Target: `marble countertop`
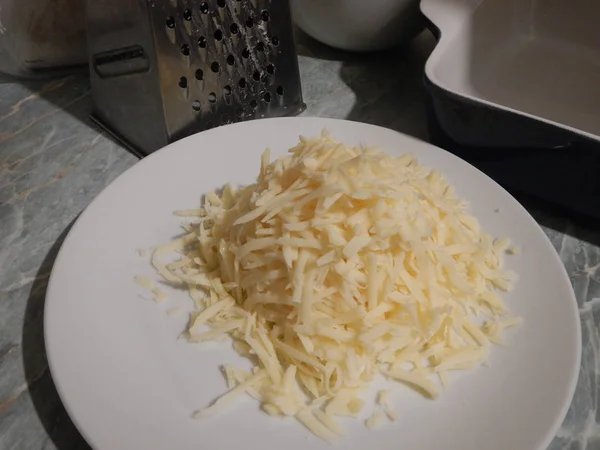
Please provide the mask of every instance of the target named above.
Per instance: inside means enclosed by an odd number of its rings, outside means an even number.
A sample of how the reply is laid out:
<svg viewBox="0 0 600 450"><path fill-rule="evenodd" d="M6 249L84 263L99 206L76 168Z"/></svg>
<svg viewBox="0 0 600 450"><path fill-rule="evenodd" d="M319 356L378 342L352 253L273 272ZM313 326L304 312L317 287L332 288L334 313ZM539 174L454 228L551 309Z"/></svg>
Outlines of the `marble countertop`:
<svg viewBox="0 0 600 450"><path fill-rule="evenodd" d="M72 75L58 80L9 82L0 86L0 449L46 449L72 450L89 448L65 412L54 387L45 354L42 326L46 285L53 262L60 245L77 215L117 176L139 160L97 129L88 118L91 108L90 85L85 75ZM428 139L422 83L423 65L435 42L429 34L422 34L409 47L385 54L353 56L328 49L301 36L298 42L300 68L307 110L302 115L352 119L384 126L424 139ZM600 450L600 415L599 402L600 350L600 234L538 209L529 208L550 238L567 269L579 303L583 337L583 353L577 390L569 412L550 448L554 450Z"/></svg>

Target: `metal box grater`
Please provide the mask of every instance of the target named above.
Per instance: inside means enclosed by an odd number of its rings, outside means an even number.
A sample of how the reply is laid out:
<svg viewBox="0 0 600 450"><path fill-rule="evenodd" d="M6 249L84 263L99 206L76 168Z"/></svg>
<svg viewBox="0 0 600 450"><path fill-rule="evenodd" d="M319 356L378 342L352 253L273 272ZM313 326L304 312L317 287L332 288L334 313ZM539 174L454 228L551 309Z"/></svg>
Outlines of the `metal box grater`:
<svg viewBox="0 0 600 450"><path fill-rule="evenodd" d="M92 94L94 102L93 118L127 146L143 154L147 154L189 134L232 122L264 117L295 115L304 109L289 4L287 0L87 0L88 40Z"/></svg>

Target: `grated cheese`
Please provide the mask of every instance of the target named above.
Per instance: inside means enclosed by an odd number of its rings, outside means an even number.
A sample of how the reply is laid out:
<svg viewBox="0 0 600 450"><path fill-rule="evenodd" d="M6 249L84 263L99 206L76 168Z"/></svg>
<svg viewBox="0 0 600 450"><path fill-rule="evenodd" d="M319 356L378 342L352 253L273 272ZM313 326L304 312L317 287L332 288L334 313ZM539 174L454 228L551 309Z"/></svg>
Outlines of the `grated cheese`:
<svg viewBox="0 0 600 450"><path fill-rule="evenodd" d="M389 407L385 407L384 410L385 415L387 416L389 420L394 421L398 420L397 419L397 415L395 411Z"/></svg>
<svg viewBox="0 0 600 450"><path fill-rule="evenodd" d="M239 384L218 399L210 406L196 412L193 417L197 419L203 418L211 415L221 410L242 394L266 377L266 372L263 370L259 370L258 372L250 377L244 382Z"/></svg>
<svg viewBox="0 0 600 450"><path fill-rule="evenodd" d="M179 314L183 311L182 310L181 308L176 306L177 307L172 307L167 310L167 315L170 316L174 316Z"/></svg>
<svg viewBox="0 0 600 450"><path fill-rule="evenodd" d="M327 426L317 419L310 408L306 407L299 412L295 417L304 425L314 434L325 441L331 444L337 444L339 440L337 435L327 427Z"/></svg>
<svg viewBox="0 0 600 450"><path fill-rule="evenodd" d="M143 276L136 276L135 279L136 283L137 283L142 287L146 289L151 290L155 287L153 282L148 278Z"/></svg>
<svg viewBox="0 0 600 450"><path fill-rule="evenodd" d="M150 290L153 295L154 300L158 303L164 302L167 298L166 294L161 290L157 287L155 285L150 279L144 276L136 276L135 279L136 283L145 289Z"/></svg>
<svg viewBox="0 0 600 450"><path fill-rule="evenodd" d="M371 417L366 420L365 425L370 429L376 429L382 426L384 422L385 418L384 414L382 412L376 411Z"/></svg>
<svg viewBox="0 0 600 450"><path fill-rule="evenodd" d="M389 390L382 390L378 392L377 397L377 403L383 406L387 407L391 407L391 403L390 392Z"/></svg>
<svg viewBox="0 0 600 450"><path fill-rule="evenodd" d="M302 138L286 157L270 162L270 151L263 153L258 179L254 184L236 189L227 184L221 194L208 193L201 208L175 212L181 217L198 219L198 223L185 223L186 236L154 251L151 262L165 280L187 287L197 309L191 314L186 338L195 343L231 336L235 351L256 363L251 373L225 365L224 371L229 391L210 406L197 412L194 417L213 416L245 392L260 401L263 411L272 416L293 416L318 437L335 444L343 430L336 417L357 417L364 407L360 391L380 373L433 399L439 396L449 370L468 370L486 363L491 343L502 343L502 332L519 321L511 316L498 291L510 290L517 276L503 268L504 253L515 253L508 239L488 236L441 174L421 166L410 153L396 159L375 149L349 148L325 134L318 138ZM396 420L388 391L380 391L377 401L382 407L365 422L370 429L380 426L385 417ZM137 283L156 289L142 278Z"/></svg>

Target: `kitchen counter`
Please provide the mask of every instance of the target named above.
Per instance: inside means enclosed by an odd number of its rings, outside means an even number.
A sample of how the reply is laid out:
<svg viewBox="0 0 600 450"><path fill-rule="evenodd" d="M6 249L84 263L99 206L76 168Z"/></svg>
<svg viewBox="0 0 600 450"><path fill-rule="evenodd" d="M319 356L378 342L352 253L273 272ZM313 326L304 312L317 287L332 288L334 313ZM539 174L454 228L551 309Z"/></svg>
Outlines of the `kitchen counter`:
<svg viewBox="0 0 600 450"><path fill-rule="evenodd" d="M0 449L49 449L69 450L89 448L68 417L54 388L45 355L42 326L46 285L53 262L60 245L78 214L117 176L136 163L138 159L94 126L88 117L91 107L90 87L85 75L74 75L57 80L0 83ZM434 44L432 37L425 32L407 48L376 55L354 56L329 50L300 34L298 41L300 66L306 110L302 115L352 119L388 127L427 140L427 131L422 83L423 65ZM554 450L600 449L599 401L600 351L600 235L536 208L529 208L551 240L567 269L579 303L583 337L582 366L576 393L567 417L550 447Z"/></svg>

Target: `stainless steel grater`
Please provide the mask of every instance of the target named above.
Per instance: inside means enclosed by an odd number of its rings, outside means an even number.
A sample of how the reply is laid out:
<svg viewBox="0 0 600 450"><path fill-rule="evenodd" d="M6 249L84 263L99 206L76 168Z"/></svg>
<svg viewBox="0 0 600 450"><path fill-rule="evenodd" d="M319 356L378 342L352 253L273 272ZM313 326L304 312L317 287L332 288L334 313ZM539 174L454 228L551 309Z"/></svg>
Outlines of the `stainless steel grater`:
<svg viewBox="0 0 600 450"><path fill-rule="evenodd" d="M288 0L89 0L87 6L91 82L94 107L93 118L131 148L142 153L149 153L189 134L224 124L257 118L292 115L304 110Z"/></svg>

